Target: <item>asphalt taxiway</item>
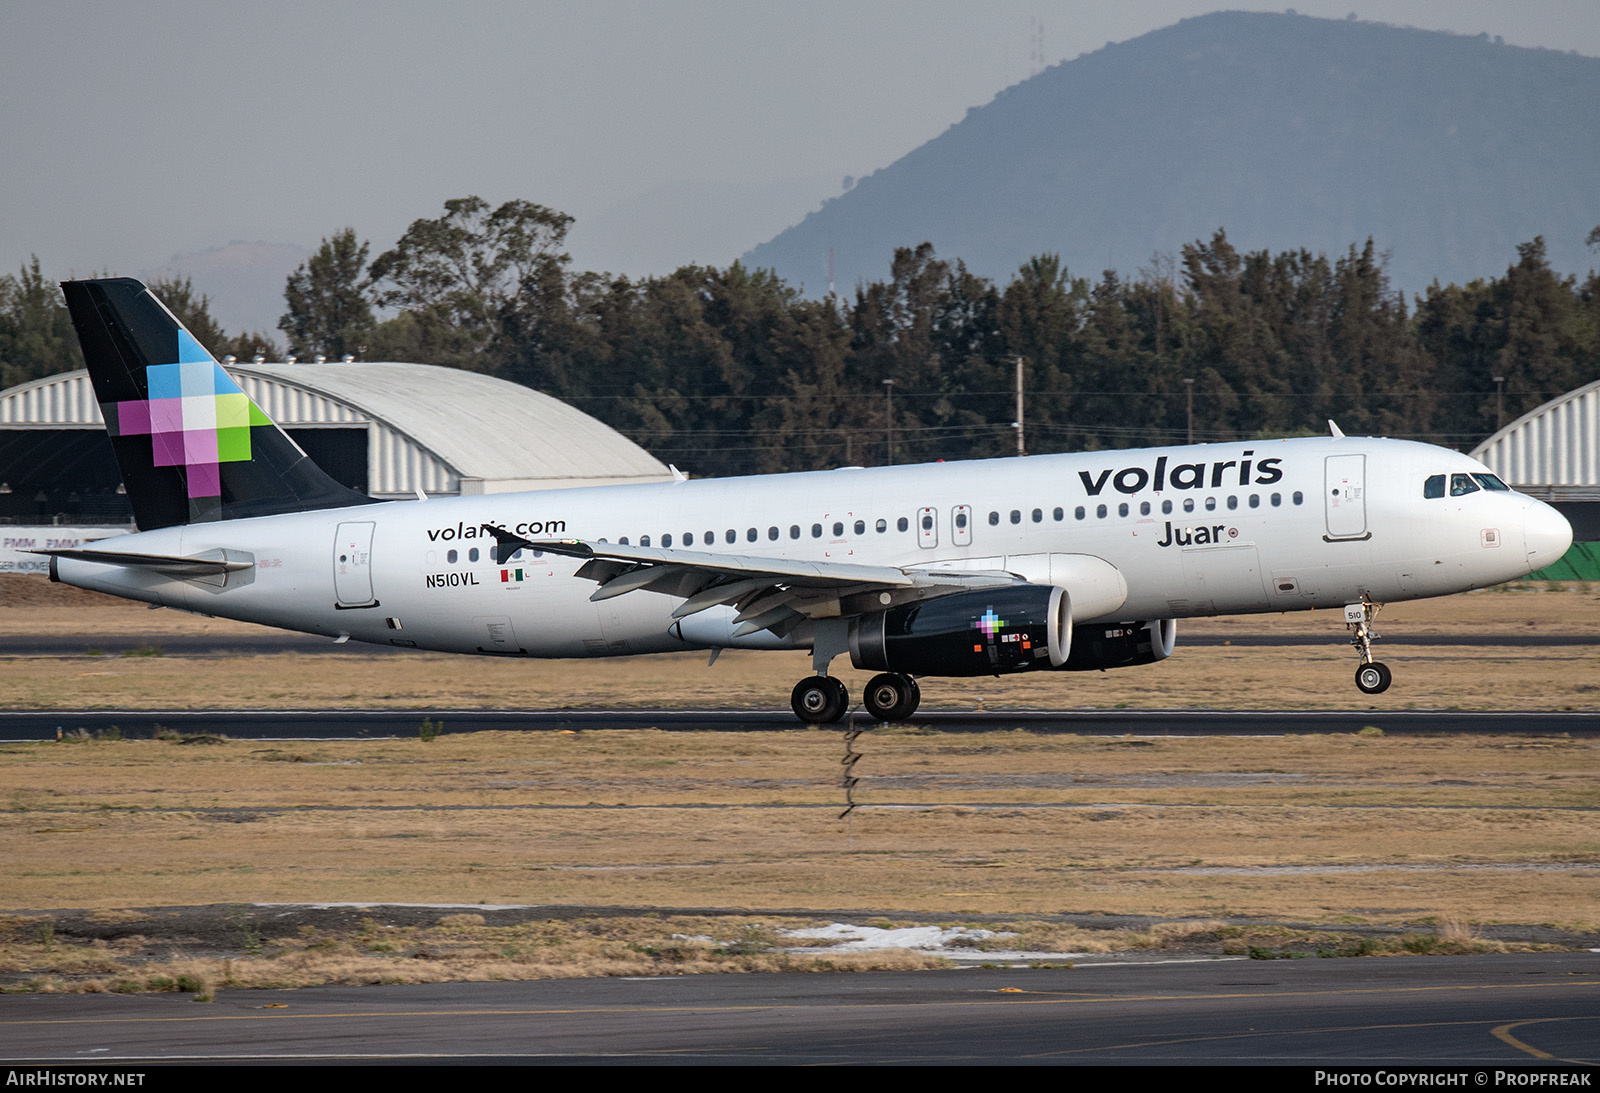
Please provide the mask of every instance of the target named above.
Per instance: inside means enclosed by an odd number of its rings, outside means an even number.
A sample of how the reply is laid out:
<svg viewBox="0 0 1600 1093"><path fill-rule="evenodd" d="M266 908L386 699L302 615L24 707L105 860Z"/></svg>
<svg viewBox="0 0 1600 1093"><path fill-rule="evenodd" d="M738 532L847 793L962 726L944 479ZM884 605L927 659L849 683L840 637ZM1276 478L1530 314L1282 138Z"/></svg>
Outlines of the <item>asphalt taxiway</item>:
<svg viewBox="0 0 1600 1093"><path fill-rule="evenodd" d="M0 995L0 1063L135 1066L166 1062L810 1064L1106 1064L1447 1065L1467 1075L1459 1084L1500 1086L1496 1073L1532 1065L1570 1068L1600 1062L1600 953L1544 953L1271 961L1237 959L1136 963L1081 960L1071 967L856 973L845 975L744 974L218 992L215 1002L197 1005L186 995Z"/></svg>
<svg viewBox="0 0 1600 1093"><path fill-rule="evenodd" d="M788 710L519 710L385 709L381 710L85 710L0 712L0 741L44 740L75 732L102 733L114 728L125 736L149 736L161 730L249 739L337 739L417 736L422 719L430 719L452 733L483 731L551 732L650 729L679 732L808 731ZM913 723L936 731L970 733L1013 731L1123 736L1282 735L1352 733L1375 727L1387 734L1439 733L1600 736L1600 712L1518 712L1390 711L1372 709L1339 711L1112 710L980 712L919 711ZM869 729L875 722L858 713L857 726Z"/></svg>

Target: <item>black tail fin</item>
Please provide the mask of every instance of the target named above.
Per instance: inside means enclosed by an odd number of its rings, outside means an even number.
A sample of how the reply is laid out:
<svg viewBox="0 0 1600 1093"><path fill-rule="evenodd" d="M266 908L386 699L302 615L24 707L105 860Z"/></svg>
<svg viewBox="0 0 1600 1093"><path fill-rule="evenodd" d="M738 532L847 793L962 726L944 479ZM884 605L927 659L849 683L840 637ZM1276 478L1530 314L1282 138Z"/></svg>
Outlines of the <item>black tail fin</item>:
<svg viewBox="0 0 1600 1093"><path fill-rule="evenodd" d="M140 530L192 523L363 504L373 500L332 480L249 399L213 357L138 280L120 278L63 282L62 287Z"/></svg>

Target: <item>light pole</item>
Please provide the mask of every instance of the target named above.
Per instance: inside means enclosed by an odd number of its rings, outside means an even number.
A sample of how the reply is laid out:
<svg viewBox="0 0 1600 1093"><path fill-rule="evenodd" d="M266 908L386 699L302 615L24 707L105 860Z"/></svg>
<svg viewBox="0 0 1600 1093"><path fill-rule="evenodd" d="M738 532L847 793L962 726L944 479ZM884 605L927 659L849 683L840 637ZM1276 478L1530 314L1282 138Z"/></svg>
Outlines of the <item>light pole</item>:
<svg viewBox="0 0 1600 1093"><path fill-rule="evenodd" d="M1024 358L1019 354L1015 361L1016 365L1015 384L1016 418L1013 424L1016 431L1016 454L1020 457L1026 455L1024 424L1024 401L1023 380Z"/></svg>
<svg viewBox="0 0 1600 1093"><path fill-rule="evenodd" d="M1494 376L1492 381L1496 384L1497 400L1497 410L1496 431L1498 432L1503 426L1503 393L1505 378L1504 376Z"/></svg>
<svg viewBox="0 0 1600 1093"><path fill-rule="evenodd" d="M1193 396L1194 378L1184 378L1183 382L1186 388L1187 439L1187 443L1193 444L1194 440L1193 431Z"/></svg>
<svg viewBox="0 0 1600 1093"><path fill-rule="evenodd" d="M886 453L887 465L894 466L893 447L893 390L895 381L891 378L882 381L886 389Z"/></svg>

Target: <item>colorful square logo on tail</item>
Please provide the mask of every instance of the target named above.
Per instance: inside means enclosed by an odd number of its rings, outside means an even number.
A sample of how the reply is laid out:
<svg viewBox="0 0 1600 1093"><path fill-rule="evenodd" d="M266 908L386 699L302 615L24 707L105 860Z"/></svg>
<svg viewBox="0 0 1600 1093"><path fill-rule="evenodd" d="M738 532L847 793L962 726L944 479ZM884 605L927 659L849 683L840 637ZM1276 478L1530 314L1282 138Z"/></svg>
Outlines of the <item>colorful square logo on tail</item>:
<svg viewBox="0 0 1600 1093"><path fill-rule="evenodd" d="M153 465L184 467L189 498L218 498L221 494L220 464L251 460L250 426L270 424L268 419L187 331L178 330L178 361L146 367L147 398L103 407L111 436L150 435Z"/></svg>

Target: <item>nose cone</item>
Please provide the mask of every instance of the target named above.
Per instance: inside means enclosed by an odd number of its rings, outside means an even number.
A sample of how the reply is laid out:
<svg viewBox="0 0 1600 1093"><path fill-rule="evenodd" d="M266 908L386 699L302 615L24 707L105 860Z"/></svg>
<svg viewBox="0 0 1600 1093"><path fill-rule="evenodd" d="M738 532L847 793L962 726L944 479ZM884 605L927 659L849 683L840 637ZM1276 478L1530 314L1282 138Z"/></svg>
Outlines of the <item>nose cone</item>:
<svg viewBox="0 0 1600 1093"><path fill-rule="evenodd" d="M1553 507L1540 501L1532 501L1524 512L1523 524L1527 562L1530 571L1541 569L1560 559L1572 545L1573 529L1567 519Z"/></svg>

